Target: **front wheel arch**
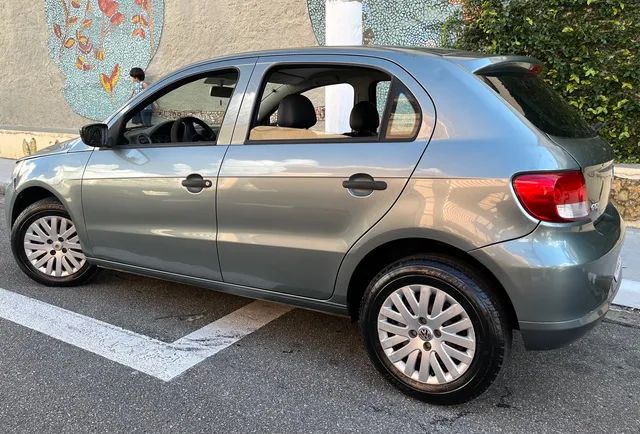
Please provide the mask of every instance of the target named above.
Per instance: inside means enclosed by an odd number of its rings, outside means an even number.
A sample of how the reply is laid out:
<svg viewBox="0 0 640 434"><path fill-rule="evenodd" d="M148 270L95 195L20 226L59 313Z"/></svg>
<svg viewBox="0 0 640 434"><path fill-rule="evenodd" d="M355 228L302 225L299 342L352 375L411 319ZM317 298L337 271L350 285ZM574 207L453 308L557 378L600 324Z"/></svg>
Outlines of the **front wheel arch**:
<svg viewBox="0 0 640 434"><path fill-rule="evenodd" d="M98 268L86 259L73 219L67 209L54 195L41 199L29 205L18 215L11 229L11 249L16 262L25 274L37 282L52 287L81 285L90 281L98 273ZM50 217L52 220L43 225L35 222ZM45 271L41 269L44 265L43 258L46 262L47 267ZM34 224L38 228L32 229ZM67 223L60 221L66 219ZM54 274L53 266L56 265Z"/></svg>
<svg viewBox="0 0 640 434"><path fill-rule="evenodd" d="M41 200L49 198L54 199L61 203L60 199L51 191L46 188L39 186L30 186L17 193L13 204L11 218L11 229L19 215L29 206Z"/></svg>

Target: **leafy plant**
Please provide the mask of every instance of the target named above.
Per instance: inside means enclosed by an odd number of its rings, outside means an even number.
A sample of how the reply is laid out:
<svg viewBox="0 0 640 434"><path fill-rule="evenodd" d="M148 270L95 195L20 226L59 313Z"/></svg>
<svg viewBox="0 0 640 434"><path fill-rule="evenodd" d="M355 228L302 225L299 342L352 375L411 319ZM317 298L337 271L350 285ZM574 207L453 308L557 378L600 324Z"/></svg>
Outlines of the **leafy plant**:
<svg viewBox="0 0 640 434"><path fill-rule="evenodd" d="M598 133L612 144L617 162L640 163L640 61L637 54L640 43L640 0L456 0L462 6L458 17L448 23L458 48L489 53L529 55L541 60L545 66L544 79L573 105L581 110L586 119L593 124L605 124Z"/></svg>

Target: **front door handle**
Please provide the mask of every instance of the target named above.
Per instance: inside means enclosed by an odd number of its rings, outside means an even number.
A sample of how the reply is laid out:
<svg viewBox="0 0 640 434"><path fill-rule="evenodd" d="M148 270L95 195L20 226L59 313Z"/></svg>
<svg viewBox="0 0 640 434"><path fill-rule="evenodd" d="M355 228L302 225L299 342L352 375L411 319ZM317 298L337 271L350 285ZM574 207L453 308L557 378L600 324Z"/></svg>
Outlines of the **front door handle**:
<svg viewBox="0 0 640 434"><path fill-rule="evenodd" d="M191 193L197 193L201 192L204 188L208 188L212 187L212 183L209 179L204 179L201 175L197 174L190 174L186 179L182 180L181 185L187 189Z"/></svg>
<svg viewBox="0 0 640 434"><path fill-rule="evenodd" d="M349 179L342 182L343 187L350 190L351 193L357 196L365 196L369 194L374 190L385 190L388 184L384 181L378 181L368 174L359 173L351 176Z"/></svg>

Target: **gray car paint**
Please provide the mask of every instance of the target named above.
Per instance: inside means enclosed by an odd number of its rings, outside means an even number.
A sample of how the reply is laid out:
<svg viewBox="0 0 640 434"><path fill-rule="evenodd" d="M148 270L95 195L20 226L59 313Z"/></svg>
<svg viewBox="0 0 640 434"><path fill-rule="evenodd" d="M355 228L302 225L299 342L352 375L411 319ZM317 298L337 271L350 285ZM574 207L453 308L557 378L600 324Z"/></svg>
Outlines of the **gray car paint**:
<svg viewBox="0 0 640 434"><path fill-rule="evenodd" d="M221 280L216 242L217 234L216 200L217 186L216 180L230 139L237 112L256 60L251 58L237 63L221 62L211 72L232 67L238 70L239 77L216 143L185 144L181 146L130 146L99 149L93 152L85 170L82 194L85 223L93 257L105 260L214 280ZM189 193L180 182L195 173L212 182L212 187L195 194ZM180 76L165 84L170 86Z"/></svg>
<svg viewBox="0 0 640 434"><path fill-rule="evenodd" d="M229 148L220 172L218 202L218 249L225 282L294 294L319 299L329 299L334 291L335 278L343 258L351 246L390 209L401 193L425 148L433 130L435 109L424 89L405 71L394 63L374 57L318 56L273 56L259 58L242 107L253 108L266 71L277 66L304 64L327 64L367 66L384 71L400 79L420 103L423 119L417 140L409 142L280 143L258 144L249 143ZM387 183L388 188L365 197L355 197L341 185L342 181L360 172ZM234 138L248 137L247 122L236 127Z"/></svg>
<svg viewBox="0 0 640 434"><path fill-rule="evenodd" d="M7 188L5 195L7 225L10 229L17 215L14 209L14 203L21 194L39 189L48 191L64 204L74 222L79 222L76 226L77 231L84 248L85 241L87 237L84 222L81 197L82 176L91 151L69 153L67 149L63 150L55 149L49 154L43 154L38 157L28 158L18 162L14 171L14 180Z"/></svg>
<svg viewBox="0 0 640 434"><path fill-rule="evenodd" d="M600 218L594 223L564 226L549 224L540 224L533 233L521 238L472 251L471 255L488 267L508 291L518 317L521 333L527 349L549 349L558 347L574 340L595 325L606 313L621 284L621 274L614 275L619 266L619 259L624 236L624 225L615 207L610 203Z"/></svg>
<svg viewBox="0 0 640 434"><path fill-rule="evenodd" d="M87 242L91 247L92 255L98 258L220 281L220 272L216 248L216 196L215 181L225 150L224 146L188 146L182 147L115 149L95 150L87 164L82 187L82 198L86 228L88 235ZM192 194L181 186L181 181L191 174L198 174L212 182L213 187L205 189L199 194Z"/></svg>
<svg viewBox="0 0 640 434"><path fill-rule="evenodd" d="M216 166L221 168L217 207L211 196L203 195L213 219L218 218L222 270L216 269L214 260L199 262L189 250L189 236L182 237L182 258L175 262L152 249L171 244L172 238L160 234L155 243L142 242L137 253L125 244L119 257L115 243L110 254L93 246L93 238L104 240L97 227L100 210L110 213L101 223L135 234L130 218L134 218L135 202L146 219L160 212L168 213L166 220L156 218L153 228L208 234L196 237L201 245L213 233L205 218L181 225L173 218L183 216L170 201L183 197L177 183L189 170L177 170L169 165L171 150L164 156L149 149L91 151L78 141L49 155L41 155L19 163L14 183L7 191L8 210L31 187L46 188L67 206L89 258L100 265L204 286L241 295L267 299L346 315L349 284L355 268L369 253L391 241L408 238L424 240L425 250L433 239L470 254L496 277L513 305L525 342L531 348L548 348L576 337L563 332L586 329L602 316L621 279L614 275L624 231L623 221L605 196L610 184L608 146L594 138L591 143L551 138L538 130L471 73L508 62L525 66L537 63L534 59L506 56L488 57L438 50L327 47L237 55L189 66L153 84L144 95L136 97L106 121L113 132L124 115L173 81L224 65L253 65L257 57L264 64L251 75L243 103L229 108L220 142L228 146L188 148L198 156L192 166L214 178ZM284 145L245 145L254 100L264 70L269 63L321 60L386 66L418 95L426 123L416 141L394 151L371 144L339 144L348 161L335 161L333 144L318 144L303 151ZM557 225L541 223L524 212L511 187L512 177L521 171L582 169L588 182L590 200L598 202L589 222ZM390 182L389 195L350 199L335 182L350 176L352 164ZM111 155L116 171L130 171L133 177L107 175L97 167L87 166L86 184L81 188L83 172L89 156ZM274 178L271 171L247 172L265 157L284 168L284 176ZM293 204L297 206L287 224L267 220L283 216L278 209ZM304 235L299 219L310 217L318 232ZM293 166L288 163L295 154L305 153L312 164ZM234 246L255 256L245 262ZM170 195L144 195L150 187ZM311 260L290 253L309 250ZM106 178L118 180L104 187L99 184ZM320 276L315 267L329 271L329 277ZM338 220L321 219L323 210ZM266 242L256 239L273 229ZM128 199L118 192L121 187L132 196ZM292 243L293 250L287 253L286 238ZM16 213L7 212L10 226ZM303 190L294 187L304 177ZM351 213L364 221L349 220ZM225 281L215 280L220 271ZM320 176L320 168L331 176ZM255 262L265 261L272 269Z"/></svg>

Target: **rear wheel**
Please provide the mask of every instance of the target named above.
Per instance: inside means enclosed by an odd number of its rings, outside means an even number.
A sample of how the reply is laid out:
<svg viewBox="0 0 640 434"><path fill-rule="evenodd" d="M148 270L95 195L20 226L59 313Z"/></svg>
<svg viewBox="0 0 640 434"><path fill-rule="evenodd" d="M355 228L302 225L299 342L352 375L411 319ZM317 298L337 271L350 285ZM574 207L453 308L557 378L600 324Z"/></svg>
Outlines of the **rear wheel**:
<svg viewBox="0 0 640 434"><path fill-rule="evenodd" d="M510 348L511 332L506 316L499 302L479 275L469 268L446 256L426 255L408 258L392 264L377 275L366 290L360 311L360 325L366 347L375 366L395 385L406 393L433 404L454 404L468 401L485 391L497 376Z"/></svg>
<svg viewBox="0 0 640 434"><path fill-rule="evenodd" d="M12 229L11 238L12 251L17 262L21 269L35 281L50 286L69 286L78 285L86 282L96 274L98 268L88 263L82 249L75 226L65 208L55 199L47 198L34 203L25 209L16 220Z"/></svg>

